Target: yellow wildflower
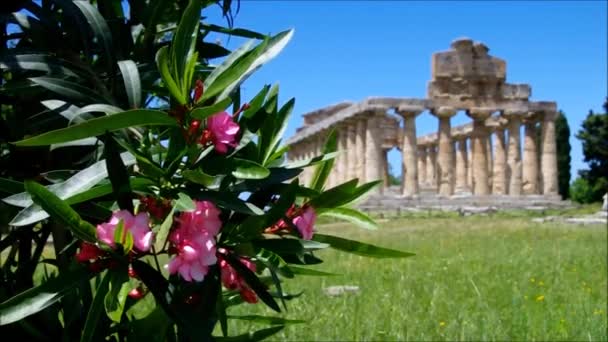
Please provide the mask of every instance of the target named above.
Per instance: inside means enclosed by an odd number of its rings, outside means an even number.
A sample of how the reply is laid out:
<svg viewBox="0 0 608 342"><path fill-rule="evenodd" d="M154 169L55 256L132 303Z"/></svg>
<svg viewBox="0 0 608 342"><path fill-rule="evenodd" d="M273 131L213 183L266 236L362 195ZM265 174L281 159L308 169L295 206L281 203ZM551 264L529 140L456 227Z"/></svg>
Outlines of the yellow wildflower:
<svg viewBox="0 0 608 342"><path fill-rule="evenodd" d="M536 301L539 302L540 302L544 301L545 297L544 295L540 295L536 297Z"/></svg>
<svg viewBox="0 0 608 342"><path fill-rule="evenodd" d="M443 321L440 321L439 324L440 327L442 327L446 325L447 324Z"/></svg>
<svg viewBox="0 0 608 342"><path fill-rule="evenodd" d="M533 283L535 282L535 278L531 277L533 278L530 278L530 282Z"/></svg>
<svg viewBox="0 0 608 342"><path fill-rule="evenodd" d="M544 286L544 282L543 281L539 281L538 286Z"/></svg>

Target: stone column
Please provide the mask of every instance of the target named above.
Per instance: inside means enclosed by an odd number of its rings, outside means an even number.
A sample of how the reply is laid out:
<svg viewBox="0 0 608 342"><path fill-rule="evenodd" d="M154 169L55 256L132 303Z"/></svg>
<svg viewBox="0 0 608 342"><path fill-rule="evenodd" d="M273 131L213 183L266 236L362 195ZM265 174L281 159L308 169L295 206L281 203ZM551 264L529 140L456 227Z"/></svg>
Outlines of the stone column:
<svg viewBox="0 0 608 342"><path fill-rule="evenodd" d="M505 137L505 130L506 120L502 119L504 120L496 127L495 131L494 154L493 175L492 194L502 195L506 194L506 160Z"/></svg>
<svg viewBox="0 0 608 342"><path fill-rule="evenodd" d="M387 156L388 150L387 150L382 149L382 169L383 173L382 174L383 178L383 182L384 188L388 188L390 186L388 158Z"/></svg>
<svg viewBox="0 0 608 342"><path fill-rule="evenodd" d="M558 195L558 181L557 160L555 124L556 112L554 111L545 111L543 116L541 136L541 161L542 183L542 195Z"/></svg>
<svg viewBox="0 0 608 342"><path fill-rule="evenodd" d="M347 145L347 127L341 122L338 127L339 134L338 135L338 147L339 155L337 161L337 181L336 185L341 184L347 180L346 175L348 168Z"/></svg>
<svg viewBox="0 0 608 342"><path fill-rule="evenodd" d="M438 194L442 196L449 196L453 194L453 179L454 177L452 165L453 155L453 148L451 138L451 127L450 120L456 113L456 109L451 107L440 107L432 112L439 120L438 139L437 173L438 177Z"/></svg>
<svg viewBox="0 0 608 342"><path fill-rule="evenodd" d="M436 170L435 166L436 158L436 145L432 144L430 144L429 146L428 144L427 157L427 161L426 176L429 187L435 188L437 184L436 183Z"/></svg>
<svg viewBox="0 0 608 342"><path fill-rule="evenodd" d="M461 137L457 140L456 165L456 169L455 192L470 192L469 188L467 184L467 173L468 163L467 152L466 137Z"/></svg>
<svg viewBox="0 0 608 342"><path fill-rule="evenodd" d="M486 124L486 128L488 135L486 142L487 159L488 167L487 165L488 171L488 186L490 190L490 194L491 193L493 174L493 160L492 139L493 127L488 127Z"/></svg>
<svg viewBox="0 0 608 342"><path fill-rule="evenodd" d="M384 116L384 113L375 113L373 112L368 114L366 127L365 146L366 181L382 180L382 133L380 129L380 123ZM372 194L383 194L383 188L382 184L372 190Z"/></svg>
<svg viewBox="0 0 608 342"><path fill-rule="evenodd" d="M494 110L487 108L481 108L471 108L467 113L473 120L473 130L472 134L473 156L473 194L478 195L489 195L488 172L487 129L485 125L485 121L491 114Z"/></svg>
<svg viewBox="0 0 608 342"><path fill-rule="evenodd" d="M366 125L366 120L360 117L357 117L356 125L355 154L355 168L357 172L357 176L360 184L367 182L365 167L365 157L364 159L366 149L365 147Z"/></svg>
<svg viewBox="0 0 608 342"><path fill-rule="evenodd" d="M426 178L426 165L427 159L426 146L422 145L418 147L418 157L417 155L418 167L419 172L418 175L419 176L418 183L418 189L422 186L426 186L427 181Z"/></svg>
<svg viewBox="0 0 608 342"><path fill-rule="evenodd" d="M403 134L403 141L401 149L402 153L402 168L403 172L402 177L402 196L415 196L419 194L417 155L416 136L416 116L420 114L425 108L414 106L408 106L406 107L399 107L398 114L402 116L404 125Z"/></svg>
<svg viewBox="0 0 608 342"><path fill-rule="evenodd" d="M520 132L522 112L505 112L509 121L508 125L509 129L508 142L508 171L509 175L508 184L508 193L512 196L517 196L521 195L522 185L522 174L521 151Z"/></svg>
<svg viewBox="0 0 608 342"><path fill-rule="evenodd" d="M524 117L524 141L523 164L523 178L522 189L523 193L527 195L539 193L539 186L538 182L539 178L539 172L538 157L537 153L538 149L536 134L536 125L538 119L535 113L530 113Z"/></svg>
<svg viewBox="0 0 608 342"><path fill-rule="evenodd" d="M468 136L467 139L468 144L467 153L468 157L467 172L467 185L470 192L472 192L473 184L473 173L474 175L473 168L473 149L472 136Z"/></svg>
<svg viewBox="0 0 608 342"><path fill-rule="evenodd" d="M356 141L356 122L350 119L347 123L347 147L346 145L348 160L347 180L351 180L357 178L358 178L357 170L357 166Z"/></svg>

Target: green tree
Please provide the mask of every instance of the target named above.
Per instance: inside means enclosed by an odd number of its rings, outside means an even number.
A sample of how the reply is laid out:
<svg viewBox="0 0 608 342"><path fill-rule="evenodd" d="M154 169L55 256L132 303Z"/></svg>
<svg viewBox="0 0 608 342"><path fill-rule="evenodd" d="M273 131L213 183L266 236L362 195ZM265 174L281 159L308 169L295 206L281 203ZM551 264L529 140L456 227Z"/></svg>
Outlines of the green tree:
<svg viewBox="0 0 608 342"><path fill-rule="evenodd" d="M580 177L586 180L591 188L591 200L595 202L601 200L604 193L608 192L608 115L605 113L594 113L591 109L576 136L582 142L584 161L588 164L589 168L579 172ZM608 98L604 105L604 110L608 113Z"/></svg>
<svg viewBox="0 0 608 342"><path fill-rule="evenodd" d="M570 128L565 114L561 111L559 111L556 121L556 143L557 153L558 175L558 190L563 199L569 198L569 190L571 174L570 172L571 164L571 158L570 154L571 150L571 146L569 141L570 135Z"/></svg>

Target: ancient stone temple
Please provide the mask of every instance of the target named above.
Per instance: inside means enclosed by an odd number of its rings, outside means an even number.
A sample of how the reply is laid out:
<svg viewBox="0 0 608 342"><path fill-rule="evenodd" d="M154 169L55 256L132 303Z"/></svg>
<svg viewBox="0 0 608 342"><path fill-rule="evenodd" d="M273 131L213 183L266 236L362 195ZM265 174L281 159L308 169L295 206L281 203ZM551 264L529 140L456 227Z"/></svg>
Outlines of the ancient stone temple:
<svg viewBox="0 0 608 342"><path fill-rule="evenodd" d="M532 196L557 199L557 169L555 133L556 102L530 101L531 87L526 84L506 84L506 61L489 55L485 45L466 38L453 41L450 50L433 54L431 64L431 79L428 85L427 98L401 98L371 97L359 102L344 102L304 114L304 124L288 142L291 146L289 157L293 161L312 157L319 153L329 131L335 129L338 134L338 149L342 152L336 160L334 170L330 176L329 185L334 186L355 177L364 182L388 178L387 151L395 146L402 152L402 186L398 194L392 194L393 198L414 199L422 193L435 193L438 198L452 198L464 195L514 197ZM437 133L417 137L416 128L417 117L426 110L438 121ZM471 120L469 124L452 127L450 118L463 110ZM302 181L309 182L313 172L311 167L300 176ZM376 195L389 194L386 181L376 191ZM522 124L524 133L520 136Z"/></svg>

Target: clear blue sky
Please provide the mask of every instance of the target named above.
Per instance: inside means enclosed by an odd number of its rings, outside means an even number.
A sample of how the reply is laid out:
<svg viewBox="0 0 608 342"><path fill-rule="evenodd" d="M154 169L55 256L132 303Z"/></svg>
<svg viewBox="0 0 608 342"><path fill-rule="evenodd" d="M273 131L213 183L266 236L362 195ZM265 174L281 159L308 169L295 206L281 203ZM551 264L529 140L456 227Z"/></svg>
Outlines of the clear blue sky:
<svg viewBox="0 0 608 342"><path fill-rule="evenodd" d="M433 52L447 50L453 39L464 36L483 42L490 48L490 54L507 60L507 83L529 83L532 87L532 100L554 100L566 114L571 128L572 162L573 177L578 169L584 168L581 145L574 136L590 108L599 113L607 92L607 3L603 1L538 1L534 2L514 1L485 2L479 1L416 2L406 1L275 1L243 0L234 25L273 34L288 28L295 28L295 35L282 54L261 69L246 82L243 90L244 100L251 98L264 84L279 82L282 103L295 96L296 105L286 136L291 136L302 123L301 114L343 100L358 101L370 96L424 97L430 74L430 59ZM437 131L437 121L427 113L417 119L418 134ZM400 172L398 153L391 152L389 158L394 170ZM458 114L453 121L453 125L469 122L464 114ZM226 46L233 49L243 42L232 37ZM203 14L216 21L218 10L212 9Z"/></svg>

